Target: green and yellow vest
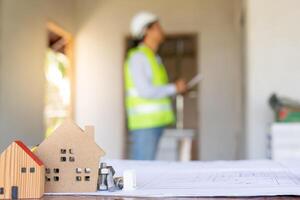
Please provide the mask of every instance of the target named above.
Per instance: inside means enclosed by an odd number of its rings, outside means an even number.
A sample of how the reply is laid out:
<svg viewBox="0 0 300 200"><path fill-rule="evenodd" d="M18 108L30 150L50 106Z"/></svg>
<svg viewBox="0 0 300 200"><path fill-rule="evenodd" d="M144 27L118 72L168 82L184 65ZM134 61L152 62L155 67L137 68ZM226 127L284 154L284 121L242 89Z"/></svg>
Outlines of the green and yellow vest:
<svg viewBox="0 0 300 200"><path fill-rule="evenodd" d="M150 99L141 97L138 93L133 81L131 73L129 68L129 60L134 54L139 52L144 54L147 58L150 64L152 72L152 84L155 86L162 86L168 84L168 77L164 66L158 62L154 53L151 49L143 45L142 45L130 50L128 53L125 64L125 78L126 100L126 108L128 119L128 126L129 130L133 130L151 128L159 127L168 125L174 122L174 115L172 107L171 99L167 97L158 99Z"/></svg>

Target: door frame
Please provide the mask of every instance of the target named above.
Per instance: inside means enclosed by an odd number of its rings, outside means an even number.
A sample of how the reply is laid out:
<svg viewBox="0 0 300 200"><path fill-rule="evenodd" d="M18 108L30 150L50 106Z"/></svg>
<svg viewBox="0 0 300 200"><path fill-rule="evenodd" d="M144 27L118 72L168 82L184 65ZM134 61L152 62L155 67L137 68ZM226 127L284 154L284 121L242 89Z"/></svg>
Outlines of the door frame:
<svg viewBox="0 0 300 200"><path fill-rule="evenodd" d="M76 86L75 71L74 52L74 39L71 33L67 31L56 23L52 21L48 21L47 24L47 31L51 31L61 36L67 41L65 47L65 53L68 58L70 62L70 70L68 71L70 79L70 88L71 92L70 103L70 118L73 119L75 118L75 96L76 98L75 91Z"/></svg>

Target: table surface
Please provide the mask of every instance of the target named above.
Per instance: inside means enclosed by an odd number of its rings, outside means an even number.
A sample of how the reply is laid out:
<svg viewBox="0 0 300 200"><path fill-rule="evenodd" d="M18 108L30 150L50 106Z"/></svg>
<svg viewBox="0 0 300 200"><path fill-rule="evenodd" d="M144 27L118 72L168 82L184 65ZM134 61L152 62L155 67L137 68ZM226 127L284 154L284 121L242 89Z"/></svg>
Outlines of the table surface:
<svg viewBox="0 0 300 200"><path fill-rule="evenodd" d="M142 198L116 197L110 197L92 196L45 196L41 199L44 200L76 200L80 199L101 200L133 200L148 199L152 199L177 200L192 200L190 199L197 200L195 199L204 200L239 200L237 199L246 200L292 200L300 200L300 195L299 197L295 196L284 196L264 197L250 197L240 198L236 197L234 198L230 197L226 198L222 197L223 198Z"/></svg>

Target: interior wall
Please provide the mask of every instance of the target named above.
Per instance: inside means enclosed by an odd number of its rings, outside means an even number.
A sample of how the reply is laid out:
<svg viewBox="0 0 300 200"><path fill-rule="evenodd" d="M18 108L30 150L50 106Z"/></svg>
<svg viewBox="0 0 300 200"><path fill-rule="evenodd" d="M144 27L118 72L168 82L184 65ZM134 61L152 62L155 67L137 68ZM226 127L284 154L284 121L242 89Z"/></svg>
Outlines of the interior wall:
<svg viewBox="0 0 300 200"><path fill-rule="evenodd" d="M0 0L0 78L1 78L1 74L2 68L1 69L2 63L2 48L3 50L2 45L2 22L3 18L2 14L3 14L2 6L3 2ZM3 137L0 131L0 140L0 142L3 139L4 135ZM3 144L1 144L1 142L0 143L0 152L2 149ZM1 126L1 114L0 116L0 128ZM0 106L1 104L1 96L0 97ZM1 105L0 107L0 114L1 112ZM0 89L1 87L1 82L0 83ZM1 92L0 94L1 95ZM1 79L0 80L1 81Z"/></svg>
<svg viewBox="0 0 300 200"><path fill-rule="evenodd" d="M247 79L246 72L246 55L247 51L246 44L246 36L247 32L246 19L246 0L236 0L236 6L237 10L236 14L237 24L239 24L239 33L240 47L239 49L241 57L240 61L241 69L240 73L241 75L241 88L240 86L241 94L240 120L241 128L241 134L238 135L238 158L240 159L244 159L247 157L246 148L247 141L246 140L246 122L245 118L246 106L246 82L247 84L246 77Z"/></svg>
<svg viewBox="0 0 300 200"><path fill-rule="evenodd" d="M2 51L1 50L0 73L0 152L10 144L10 142L17 139L22 140L29 145L34 145L40 143L44 137L44 119L43 115L45 92L44 67L47 44L47 32L46 25L48 20L52 20L70 32L74 32L75 27L74 14L74 4L72 0L63 0L26 1L10 0L0 0L1 8L0 39Z"/></svg>
<svg viewBox="0 0 300 200"><path fill-rule="evenodd" d="M128 28L131 17L140 10L148 10L157 14L160 18L166 33L198 33L198 57L199 69L205 78L200 85L200 99L198 109L200 115L199 122L200 131L199 146L199 157L204 160L221 159L238 159L239 148L245 148L237 146L237 142L241 133L241 61L239 21L236 9L240 9L238 0L184 0L179 1L167 0L162 1L156 0L149 1L145 0L132 0L128 1L110 0L77 0L77 29L76 52L77 74L77 92L76 119L80 124L91 123L96 125L96 140L106 151L108 157L119 158L123 156L124 132L123 91L123 78L122 69L124 54L124 46L125 36L130 34Z"/></svg>
<svg viewBox="0 0 300 200"><path fill-rule="evenodd" d="M2 60L2 48L3 50L2 45L2 22L3 18L2 14L3 14L2 6L3 2L0 0L0 72L1 72ZM0 141L2 137L1 134L0 132L0 134ZM0 97L0 106L1 104L1 95ZM0 112L1 114L1 106L0 108ZM0 121L1 120L1 115L0 114ZM0 145L0 151L1 149L1 143ZM0 122L0 126L1 125L1 121ZM0 78L1 76L1 75L0 73ZM1 83L0 86L1 88Z"/></svg>
<svg viewBox="0 0 300 200"><path fill-rule="evenodd" d="M247 0L247 33L246 37L247 53L247 66L246 75L247 73L246 114L247 146L247 157L253 159L262 158L266 158L266 143L267 145L266 134L268 133L270 124L273 120L273 114L268 104L268 99L271 93L275 92L282 95L300 100L300 96L298 80L300 79L299 56L300 58L300 28L297 24L300 17L300 0Z"/></svg>

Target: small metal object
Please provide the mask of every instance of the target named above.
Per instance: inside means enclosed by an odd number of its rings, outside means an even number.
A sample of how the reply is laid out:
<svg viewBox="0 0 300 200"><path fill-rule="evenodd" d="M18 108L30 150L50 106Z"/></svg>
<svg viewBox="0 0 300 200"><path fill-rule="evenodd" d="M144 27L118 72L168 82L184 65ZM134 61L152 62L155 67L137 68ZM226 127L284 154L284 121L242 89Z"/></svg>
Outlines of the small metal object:
<svg viewBox="0 0 300 200"><path fill-rule="evenodd" d="M107 168L111 171L113 176L115 175L115 171L113 167L111 166L107 166Z"/></svg>
<svg viewBox="0 0 300 200"><path fill-rule="evenodd" d="M100 164L100 169L105 168L107 167L107 163L103 162Z"/></svg>
<svg viewBox="0 0 300 200"><path fill-rule="evenodd" d="M107 164L105 163L101 163L99 171L98 186L98 190L101 191L106 191L108 189L107 184L107 176L109 172L109 170L107 168Z"/></svg>
<svg viewBox="0 0 300 200"><path fill-rule="evenodd" d="M101 182L102 181L101 178L101 170L99 167L98 171L98 175L97 186L97 190L101 189L100 188Z"/></svg>
<svg viewBox="0 0 300 200"><path fill-rule="evenodd" d="M112 192L116 190L116 189L113 178L113 172L110 168L109 173L107 176L107 185L108 191Z"/></svg>
<svg viewBox="0 0 300 200"><path fill-rule="evenodd" d="M113 192L119 189L122 189L123 187L123 179L122 177L118 177L114 179L115 171L113 167L111 166L107 166L107 164L105 163L101 163L100 166L98 173L99 176L98 177L97 189L100 191L108 191Z"/></svg>
<svg viewBox="0 0 300 200"><path fill-rule="evenodd" d="M100 182L99 189L100 191L104 191L108 189L106 182L107 176L108 175L103 174L101 175L100 176Z"/></svg>
<svg viewBox="0 0 300 200"><path fill-rule="evenodd" d="M116 177L115 179L114 177L114 182L116 187L118 188L116 189L122 190L124 185L123 178L124 177Z"/></svg>

